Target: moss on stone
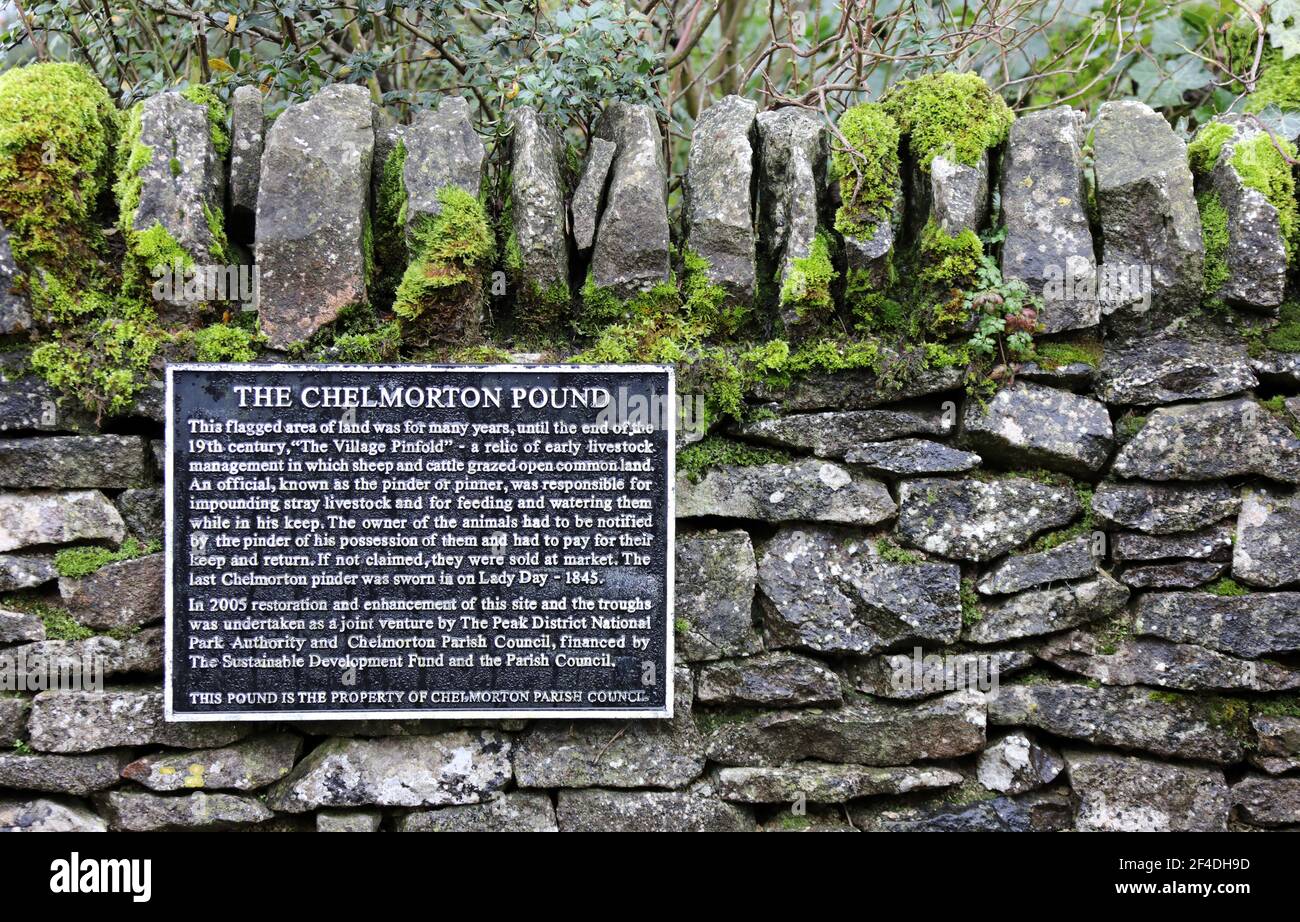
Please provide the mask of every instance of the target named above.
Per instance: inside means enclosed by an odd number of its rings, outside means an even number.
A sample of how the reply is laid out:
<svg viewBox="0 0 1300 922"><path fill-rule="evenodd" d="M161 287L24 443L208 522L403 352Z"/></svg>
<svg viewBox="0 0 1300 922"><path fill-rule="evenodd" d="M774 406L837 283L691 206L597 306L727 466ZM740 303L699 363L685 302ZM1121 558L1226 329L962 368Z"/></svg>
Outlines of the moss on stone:
<svg viewBox="0 0 1300 922"><path fill-rule="evenodd" d="M1077 364L1084 364L1095 368L1099 366L1103 353L1101 342L1094 340L1074 340L1035 344L1034 360L1046 370L1055 370Z"/></svg>
<svg viewBox="0 0 1300 922"><path fill-rule="evenodd" d="M836 213L835 228L839 233L869 240L877 223L891 218L895 192L900 181L899 128L893 118L878 104L864 103L849 108L840 117L837 127L852 149L835 148L832 155L832 165L839 183L841 204Z"/></svg>
<svg viewBox="0 0 1300 922"><path fill-rule="evenodd" d="M895 85L882 100L882 106L909 139L909 148L918 167L927 174L936 155L964 165L975 167L985 151L1002 143L1007 139L1014 115L1005 102L976 74L939 73L927 75Z"/></svg>
<svg viewBox="0 0 1300 922"><path fill-rule="evenodd" d="M838 274L833 265L829 237L819 229L807 256L794 259L790 270L782 283L780 293L780 303L783 308L792 308L801 324L812 323L824 318L834 311L832 285Z"/></svg>
<svg viewBox="0 0 1300 922"><path fill-rule="evenodd" d="M792 459L789 454L777 449L740 442L720 436L709 436L678 451L676 457L676 470L678 475L685 476L693 482L697 482L711 469L730 466L746 467L777 463L787 463Z"/></svg>
<svg viewBox="0 0 1300 922"><path fill-rule="evenodd" d="M1294 259L1297 231L1300 226L1300 208L1297 204L1295 182L1290 163L1298 156L1295 146L1287 141L1261 133L1236 145L1233 149L1231 162L1245 185L1261 193L1278 212L1282 235L1289 265Z"/></svg>
<svg viewBox="0 0 1300 922"><path fill-rule="evenodd" d="M1248 595L1250 590L1229 577L1225 577L1205 587L1204 591L1220 597L1238 597Z"/></svg>
<svg viewBox="0 0 1300 922"><path fill-rule="evenodd" d="M104 241L93 217L108 180L120 117L106 91L86 69L70 63L44 63L12 68L0 75L0 221L6 227L15 259L25 270L43 269L75 289L93 282L99 273L98 260Z"/></svg>
<svg viewBox="0 0 1300 922"><path fill-rule="evenodd" d="M1218 195L1212 191L1197 196L1205 250L1203 292L1208 297L1214 297L1227 281L1229 276L1227 253L1229 244L1228 215Z"/></svg>
<svg viewBox="0 0 1300 922"><path fill-rule="evenodd" d="M241 326L224 323L218 323L200 329L194 332L193 337L197 360L203 362L251 362L257 357L258 347L263 340L258 333Z"/></svg>
<svg viewBox="0 0 1300 922"><path fill-rule="evenodd" d="M142 544L137 539L128 537L117 550L96 546L87 546L67 548L58 552L54 559L54 565L60 576L68 578L79 578L87 576L110 564L134 559L161 551L161 544L157 542Z"/></svg>
<svg viewBox="0 0 1300 922"><path fill-rule="evenodd" d="M1290 300L1281 304L1278 323L1265 338L1265 343L1270 350L1292 353L1300 352L1300 301Z"/></svg>
<svg viewBox="0 0 1300 922"><path fill-rule="evenodd" d="M66 609L39 599L16 595L5 598L2 603L5 608L37 616L43 623L47 640L75 642L93 637L95 632L76 621Z"/></svg>
<svg viewBox="0 0 1300 922"><path fill-rule="evenodd" d="M206 107L211 143L219 158L224 158L230 153L231 145L230 136L228 128L229 114L228 108L216 90L211 85L197 84L188 87L181 91L181 95L190 102Z"/></svg>
<svg viewBox="0 0 1300 922"><path fill-rule="evenodd" d="M959 599L963 625L970 626L978 623L982 620L983 614L979 602L979 596L973 578L963 578L960 583Z"/></svg>
<svg viewBox="0 0 1300 922"><path fill-rule="evenodd" d="M482 297L483 272L491 262L495 249L495 241L482 203L478 198L455 186L446 186L436 194L442 210L436 215L418 222L411 235L412 259L399 284L393 308L404 328L417 327L426 331L439 329L449 321L458 322L460 318L447 316L465 309L466 305Z"/></svg>
<svg viewBox="0 0 1300 922"><path fill-rule="evenodd" d="M373 254L377 269L374 280L377 298L386 303L392 298L406 267L407 253L405 237L406 229L407 192L404 183L404 166L407 153L404 143L400 139L382 166L380 182L377 191L372 228Z"/></svg>
<svg viewBox="0 0 1300 922"><path fill-rule="evenodd" d="M923 562L923 558L917 554L900 547L888 538L880 538L875 545L876 553L881 559L891 563L908 564L914 564Z"/></svg>
<svg viewBox="0 0 1300 922"><path fill-rule="evenodd" d="M1193 172L1199 174L1207 174L1212 171L1220 156L1223 146L1235 133L1230 125L1220 122L1211 122L1200 129L1187 148L1189 165Z"/></svg>
<svg viewBox="0 0 1300 922"><path fill-rule="evenodd" d="M1284 60L1277 56L1265 67L1256 83L1254 92L1248 96L1244 108L1247 113L1258 114L1270 106L1275 106L1284 111L1300 109L1300 58Z"/></svg>
<svg viewBox="0 0 1300 922"><path fill-rule="evenodd" d="M729 297L722 287L713 283L709 278L710 261L689 248L682 250L681 287L682 311L688 320L701 326L707 339L727 338L739 331L750 317L752 304L741 303Z"/></svg>
<svg viewBox="0 0 1300 922"><path fill-rule="evenodd" d="M606 326L626 319L626 312L623 302L608 288L598 285L593 274L589 272L580 291L578 309L574 318L574 328L578 334L586 336L598 335Z"/></svg>

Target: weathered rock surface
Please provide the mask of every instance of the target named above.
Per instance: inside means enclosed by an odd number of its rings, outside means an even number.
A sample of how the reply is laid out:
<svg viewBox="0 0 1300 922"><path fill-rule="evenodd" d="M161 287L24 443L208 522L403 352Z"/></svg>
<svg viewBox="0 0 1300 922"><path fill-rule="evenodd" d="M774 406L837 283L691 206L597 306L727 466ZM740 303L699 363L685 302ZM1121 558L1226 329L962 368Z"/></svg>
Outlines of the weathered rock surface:
<svg viewBox="0 0 1300 922"><path fill-rule="evenodd" d="M775 268L778 289L794 271L796 260L806 259L811 253L821 218L826 208L826 167L829 154L829 133L820 114L796 106L761 112L756 119L759 142L758 228L765 264ZM798 331L803 321L791 307L783 312L782 320L788 331Z"/></svg>
<svg viewBox="0 0 1300 922"><path fill-rule="evenodd" d="M869 368L824 374L816 373L798 377L787 385L775 386L760 384L755 387L756 396L779 403L783 411L789 413L828 410L846 411L872 408L940 393L960 390L963 386L964 370L955 366L920 371L903 382L883 379ZM883 346L882 357L888 361L898 361L899 355Z"/></svg>
<svg viewBox="0 0 1300 922"><path fill-rule="evenodd" d="M263 822L272 818L274 814L259 800L249 796L199 792L183 796L167 796L124 790L109 792L98 797L97 801L111 829L119 831L138 831L143 832L194 829L223 829Z"/></svg>
<svg viewBox="0 0 1300 922"><path fill-rule="evenodd" d="M1199 215L1184 141L1177 137L1166 119L1143 103L1135 101L1111 101L1101 107L1094 140L1096 194L1104 242L1103 262L1108 270L1144 268L1150 272L1150 301L1154 316L1177 316L1178 309L1200 303L1204 256ZM1103 313L1113 313L1116 305L1103 303ZM1139 303L1135 312L1141 314L1146 309Z"/></svg>
<svg viewBox="0 0 1300 922"><path fill-rule="evenodd" d="M989 153L985 151L975 166L958 163L941 156L933 157L929 170L929 185L931 217L941 230L949 236L957 236L965 230L980 231L988 217L989 209L990 174Z"/></svg>
<svg viewBox="0 0 1300 922"><path fill-rule="evenodd" d="M44 640L46 636L44 622L39 616L30 613L0 609L0 644L20 643Z"/></svg>
<svg viewBox="0 0 1300 922"><path fill-rule="evenodd" d="M708 277L710 282L723 288L731 300L748 304L754 297L756 272L756 246L751 195L755 158L754 144L758 103L733 95L721 98L699 114L694 127L685 180L685 222L686 246L709 262Z"/></svg>
<svg viewBox="0 0 1300 922"><path fill-rule="evenodd" d="M1051 747L1041 745L1024 731L1012 731L990 742L978 758L976 772L979 783L989 790L1005 794L1019 794L1045 786L1053 782L1066 766L1060 755Z"/></svg>
<svg viewBox="0 0 1300 922"><path fill-rule="evenodd" d="M90 435L9 439L0 442L0 484L7 487L114 488L138 486L148 481L145 440L137 436Z"/></svg>
<svg viewBox="0 0 1300 922"><path fill-rule="evenodd" d="M186 100L179 90L149 96L140 105L140 144L149 149L151 155L139 172L140 187L138 205L132 219L132 231L144 232L159 224L189 257L198 265L223 265L227 262L221 241L213 234L208 215L224 213L225 173L224 160L214 147L207 106ZM188 320L195 307L178 299L159 303L164 320ZM146 272L155 267L142 266Z"/></svg>
<svg viewBox="0 0 1300 922"><path fill-rule="evenodd" d="M1294 490L1284 492L1262 489L1244 491L1232 549L1232 570L1235 578L1252 585L1267 588L1275 588L1300 581L1300 498Z"/></svg>
<svg viewBox="0 0 1300 922"><path fill-rule="evenodd" d="M24 737L30 705L30 699L0 695L0 746L8 747Z"/></svg>
<svg viewBox="0 0 1300 922"><path fill-rule="evenodd" d="M293 768L302 748L302 738L292 734L279 733L250 739L217 749L150 755L132 762L121 770L122 776L155 791L165 792L190 789L224 789L251 791L281 779Z"/></svg>
<svg viewBox="0 0 1300 922"><path fill-rule="evenodd" d="M1043 832L1070 829L1072 820L1068 793L1058 788L1032 792L1017 796L989 796L978 788L969 785L954 793L947 791L921 798L872 800L864 801L850 808L850 817L857 828L865 832Z"/></svg>
<svg viewBox="0 0 1300 922"><path fill-rule="evenodd" d="M1072 474L1095 474L1106 462L1114 443L1111 421L1105 406L1096 400L1057 389L1022 382L1003 388L984 407L977 401L968 401L963 418L962 440L984 457L1024 467L1043 467Z"/></svg>
<svg viewBox="0 0 1300 922"><path fill-rule="evenodd" d="M1225 562L1207 561L1184 561L1169 563L1127 567L1119 577L1124 584L1136 589L1187 589L1200 587L1220 577L1227 571L1229 564Z"/></svg>
<svg viewBox="0 0 1300 922"><path fill-rule="evenodd" d="M130 560L108 564L85 577L75 578L60 577L59 583L60 595L65 606L76 619L88 627L105 630L136 627L161 620L163 616L164 554L156 553Z"/></svg>
<svg viewBox="0 0 1300 922"><path fill-rule="evenodd" d="M78 802L41 798L29 800L0 798L0 832L106 832L107 827L103 820Z"/></svg>
<svg viewBox="0 0 1300 922"><path fill-rule="evenodd" d="M870 442L846 452L844 460L871 473L897 477L923 476L965 472L977 468L982 460L978 454L953 448L943 444L923 439L900 439L886 442Z"/></svg>
<svg viewBox="0 0 1300 922"><path fill-rule="evenodd" d="M701 775L705 766L702 738L691 715L692 683L689 669L677 668L674 680L674 711L672 720L634 721L622 726L607 720L560 722L537 722L515 738L512 755L516 783L525 788L570 787L597 787L630 788L643 787L682 788Z"/></svg>
<svg viewBox="0 0 1300 922"><path fill-rule="evenodd" d="M555 810L549 796L544 793L514 791L479 804L446 807L435 810L412 812L396 819L396 830L401 832L558 832Z"/></svg>
<svg viewBox="0 0 1300 922"><path fill-rule="evenodd" d="M1292 353L1267 351L1260 355L1251 357L1250 361L1252 369L1261 380L1270 384L1287 387L1300 386L1300 352Z"/></svg>
<svg viewBox="0 0 1300 922"><path fill-rule="evenodd" d="M284 349L310 338L316 331L334 320L344 308L367 301L366 228L374 138L371 97L363 86L336 84L285 110L267 130L261 165L256 222L256 259L260 272L260 324L271 348Z"/></svg>
<svg viewBox="0 0 1300 922"><path fill-rule="evenodd" d="M130 752L125 750L111 750L106 752L83 755L22 754L15 752L0 752L0 787L70 794L82 796L112 787L120 781L122 770L130 760Z"/></svg>
<svg viewBox="0 0 1300 922"><path fill-rule="evenodd" d="M125 489L113 500L129 533L145 544L155 540L161 542L164 536L165 517L163 489L159 488Z"/></svg>
<svg viewBox="0 0 1300 922"><path fill-rule="evenodd" d="M976 589L983 595L1010 594L1059 582L1085 579L1097 572L1097 562L1093 555L1093 537L1085 534L1045 551L1008 557L997 564L979 579Z"/></svg>
<svg viewBox="0 0 1300 922"><path fill-rule="evenodd" d="M754 623L752 612L757 571L753 547L748 533L740 529L720 533L715 531L680 536L676 541L675 589L674 608L677 621L676 654L683 662L696 662L757 653L762 649L762 642Z"/></svg>
<svg viewBox="0 0 1300 922"><path fill-rule="evenodd" d="M0 222L0 335L11 335L25 332L31 328L32 319L27 300L15 290L21 278L21 272L13 256L6 229Z"/></svg>
<svg viewBox="0 0 1300 922"><path fill-rule="evenodd" d="M1107 482L1099 484L1093 495L1092 510L1102 523L1149 534L1167 534L1197 530L1219 522L1238 512L1239 500L1235 491L1220 483L1177 485Z"/></svg>
<svg viewBox="0 0 1300 922"><path fill-rule="evenodd" d="M962 775L949 769L934 767L879 767L825 763L808 761L784 767L722 768L716 773L714 784L719 797L726 801L755 804L793 802L801 798L811 803L841 803L861 797L900 794L951 787L962 782Z"/></svg>
<svg viewBox="0 0 1300 922"><path fill-rule="evenodd" d="M958 639L961 623L959 567L944 563L895 563L883 559L876 548L855 537L823 529L782 529L762 549L757 572L764 631L769 648L796 647L822 652L868 654L891 645L919 641L949 643Z"/></svg>
<svg viewBox="0 0 1300 922"><path fill-rule="evenodd" d="M829 461L806 459L786 464L722 467L709 470L698 483L679 475L676 486L676 517L683 518L698 516L723 516L772 522L813 521L862 525L873 525L894 517L897 507L884 484Z"/></svg>
<svg viewBox="0 0 1300 922"><path fill-rule="evenodd" d="M401 139L407 152L403 166L403 183L407 194L406 223L408 238L420 224L440 214L442 209L439 192L451 185L477 197L480 193L486 152L484 144L474 128L468 103L463 97L450 95L442 97L436 109L422 109L416 112L410 124L402 129Z"/></svg>
<svg viewBox="0 0 1300 922"><path fill-rule="evenodd" d="M1174 334L1163 332L1156 335L1133 336L1126 341L1107 341L1096 385L1098 397L1110 404L1149 406L1187 400L1204 400L1226 397L1254 388L1258 383L1242 340L1224 337L1202 329Z"/></svg>
<svg viewBox="0 0 1300 922"><path fill-rule="evenodd" d="M91 490L75 491L20 491L0 493L0 551L8 551L28 546L102 540L118 544L125 536L125 528L119 513L101 492Z"/></svg>
<svg viewBox="0 0 1300 922"><path fill-rule="evenodd" d="M1163 763L1140 757L1068 749L1064 754L1072 787L1079 801L1076 816L1076 828L1082 831L1226 831L1229 809L1229 793L1222 770Z"/></svg>
<svg viewBox="0 0 1300 922"><path fill-rule="evenodd" d="M784 447L810 451L820 458L843 458L847 452L867 447L871 443L913 435L947 435L951 426L938 406L909 407L791 415L748 423L740 428L740 434L748 438Z"/></svg>
<svg viewBox="0 0 1300 922"><path fill-rule="evenodd" d="M616 144L598 137L592 137L586 162L570 206L573 235L577 249L581 252L589 251L594 244L600 212L616 150Z"/></svg>
<svg viewBox="0 0 1300 922"><path fill-rule="evenodd" d="M754 818L749 811L709 796L689 792L663 791L619 791L598 789L560 791L556 811L559 831L613 832L736 832L751 831L755 828Z"/></svg>
<svg viewBox="0 0 1300 922"><path fill-rule="evenodd" d="M64 753L87 752L114 747L156 745L186 748L222 746L248 735L252 728L243 724L203 723L169 723L164 720L163 692L149 689L126 689L98 692L43 692L33 699L28 726L32 748L43 752Z"/></svg>
<svg viewBox="0 0 1300 922"><path fill-rule="evenodd" d="M1288 592L1267 593L1259 592L1237 597L1223 597L1201 592L1146 593L1139 599L1133 631L1138 635L1155 636L1178 643L1193 643L1236 656L1251 658L1300 650L1300 593Z"/></svg>
<svg viewBox="0 0 1300 922"><path fill-rule="evenodd" d="M1246 777L1231 787L1231 800L1237 815L1247 823L1265 827L1287 826L1300 823L1300 778L1288 777L1284 778L1253 775Z"/></svg>
<svg viewBox="0 0 1300 922"><path fill-rule="evenodd" d="M716 662L705 665L699 672L696 699L699 704L789 707L824 705L837 706L843 701L839 678L832 670L812 658L786 652L774 652L749 658Z"/></svg>
<svg viewBox="0 0 1300 922"><path fill-rule="evenodd" d="M316 832L377 832L383 820L383 814L379 811L351 810L340 810L336 811L321 811L316 816Z"/></svg>
<svg viewBox="0 0 1300 922"><path fill-rule="evenodd" d="M0 592L7 592L20 589L32 588L46 584L58 578L58 574L53 565L52 557L40 555L0 555Z"/></svg>
<svg viewBox="0 0 1300 922"><path fill-rule="evenodd" d="M1080 515L1081 507L1074 489L1013 477L990 481L931 478L902 482L899 487L900 504L898 534L908 544L942 556L974 562L984 562L1000 556L1043 532L1067 525Z"/></svg>
<svg viewBox="0 0 1300 922"><path fill-rule="evenodd" d="M454 730L425 736L354 739L333 738L325 741L298 764L291 773L271 788L266 801L276 811L299 813L322 807L387 806L429 806L476 803L501 790L510 779L510 738L495 731Z"/></svg>
<svg viewBox="0 0 1300 922"><path fill-rule="evenodd" d="M1003 686L987 699L989 725L1033 727L1061 737L1086 741L1096 745L1144 750L1161 756L1228 764L1242 760L1248 728L1243 714L1216 711L1208 704L1192 698L1140 689L1050 683Z"/></svg>
<svg viewBox="0 0 1300 922"><path fill-rule="evenodd" d="M522 263L520 282L536 296L557 285L567 286L569 271L565 213L565 192L560 172L561 140L553 127L531 106L520 106L511 110L511 213L514 233Z"/></svg>
<svg viewBox="0 0 1300 922"><path fill-rule="evenodd" d="M36 376L17 372L0 374L0 433L18 430L31 430L47 432L76 431L86 428L89 424L75 407L61 406L58 402L56 392L46 383Z"/></svg>
<svg viewBox="0 0 1300 922"><path fill-rule="evenodd" d="M101 634L75 641L46 640L6 650L4 654L12 656L19 673L25 668L30 681L55 669L72 674L87 675L92 666L103 669L103 678L112 679L128 674L159 675L163 672L164 629L160 626L145 629L122 638Z"/></svg>
<svg viewBox="0 0 1300 922"><path fill-rule="evenodd" d="M649 107L615 100L608 103L596 124L594 136L615 143L616 149L592 254L591 277L597 286L608 289L617 297L626 298L667 280L669 273L669 228L666 198L667 177L662 157L662 144L655 116Z"/></svg>
<svg viewBox="0 0 1300 922"><path fill-rule="evenodd" d="M869 658L847 660L843 667L843 676L850 686L860 691L879 697L900 700L915 700L963 689L993 690L1002 678L1031 667L1036 661L1031 653L1017 650L998 650L964 653L928 653L918 647L909 653L886 654Z"/></svg>
<svg viewBox="0 0 1300 922"><path fill-rule="evenodd" d="M1002 252L1003 278L1025 281L1032 293L1044 297L1044 307L1040 314L1046 334L1093 327L1100 323L1100 306L1095 296L1096 273L1092 236L1087 213L1083 158L1084 114L1063 106L1019 117L1011 127L1008 151L1002 162L1001 199L1007 230Z"/></svg>
<svg viewBox="0 0 1300 922"><path fill-rule="evenodd" d="M1217 196L1227 214L1227 275L1217 295L1243 306L1272 312L1282 303L1285 293L1288 258L1285 234L1278 211L1259 189L1248 187L1232 162L1237 147L1267 133L1264 125L1255 117L1236 114L1218 116L1213 123L1230 126L1232 133L1224 140L1217 160L1202 183L1206 190Z"/></svg>
<svg viewBox="0 0 1300 922"><path fill-rule="evenodd" d="M1097 374L1096 366L1087 361L1072 361L1062 365L1036 362L1029 362L1022 364L1017 375L1017 379L1073 391L1079 393L1086 393L1091 390Z"/></svg>
<svg viewBox="0 0 1300 922"><path fill-rule="evenodd" d="M1256 745L1249 755L1251 763L1271 774L1280 774L1300 768L1300 716L1276 716L1264 714L1254 714L1251 718L1251 725L1255 735Z"/></svg>
<svg viewBox="0 0 1300 922"><path fill-rule="evenodd" d="M1196 560L1226 560L1231 556L1233 536L1231 526L1225 523L1195 532L1164 535L1150 535L1134 532L1119 532L1112 535L1111 545L1112 555L1117 562L1150 561L1182 558Z"/></svg>
<svg viewBox="0 0 1300 922"><path fill-rule="evenodd" d="M233 94L231 108L231 147L229 185L229 196L231 211L247 222L255 217L265 137L266 123L262 94L258 88L246 85L237 88Z"/></svg>
<svg viewBox="0 0 1300 922"><path fill-rule="evenodd" d="M903 765L921 759L956 758L982 749L985 739L985 697L976 691L964 691L910 705L867 701L832 710L769 711L750 717L715 722L706 732L708 758L725 766L775 766L803 759L877 766Z"/></svg>
<svg viewBox="0 0 1300 922"><path fill-rule="evenodd" d="M1082 675L1106 685L1144 685L1194 691L1220 690L1276 691L1300 687L1300 670L1265 662L1247 660L1221 653L1190 643L1180 644L1149 637L1128 637L1112 638L1090 631L1074 631L1047 641L1037 652L1038 657L1063 669Z"/></svg>
<svg viewBox="0 0 1300 922"><path fill-rule="evenodd" d="M1286 483L1300 483L1300 443L1280 420L1250 398L1164 407L1152 412L1139 432L1121 449L1112 467L1120 477L1156 480L1210 480L1251 474Z"/></svg>
<svg viewBox="0 0 1300 922"><path fill-rule="evenodd" d="M966 626L965 638L973 643L986 644L1051 633L1108 616L1124 606L1129 598L1129 589L1099 570L1092 579L1059 587L1026 591L1002 600L980 603L980 620Z"/></svg>

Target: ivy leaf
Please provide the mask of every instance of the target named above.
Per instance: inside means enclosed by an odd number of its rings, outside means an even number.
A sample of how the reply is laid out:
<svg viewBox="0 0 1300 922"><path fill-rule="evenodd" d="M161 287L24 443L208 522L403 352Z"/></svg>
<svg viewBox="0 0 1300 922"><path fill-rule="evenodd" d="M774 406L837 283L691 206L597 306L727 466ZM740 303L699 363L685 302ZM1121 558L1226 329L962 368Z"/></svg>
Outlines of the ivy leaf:
<svg viewBox="0 0 1300 922"><path fill-rule="evenodd" d="M1282 51L1283 59L1288 59L1300 53L1300 0L1274 0L1269 9L1270 23L1267 29L1271 46Z"/></svg>

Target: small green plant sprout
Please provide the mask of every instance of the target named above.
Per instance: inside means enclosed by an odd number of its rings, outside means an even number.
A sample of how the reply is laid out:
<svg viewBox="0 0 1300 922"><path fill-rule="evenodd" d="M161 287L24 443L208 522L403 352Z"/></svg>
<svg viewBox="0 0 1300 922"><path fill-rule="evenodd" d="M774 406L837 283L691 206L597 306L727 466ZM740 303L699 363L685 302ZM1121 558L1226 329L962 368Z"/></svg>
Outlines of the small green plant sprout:
<svg viewBox="0 0 1300 922"><path fill-rule="evenodd" d="M963 305L975 322L975 330L968 343L971 355L994 364L989 376L995 380L1005 379L1010 383L1018 363L1029 360L1034 354L1034 334L1040 330L1039 315L1041 300L1031 294L1026 284L1018 279L1004 280L996 263L991 257L983 256L976 274L977 286L964 297Z"/></svg>

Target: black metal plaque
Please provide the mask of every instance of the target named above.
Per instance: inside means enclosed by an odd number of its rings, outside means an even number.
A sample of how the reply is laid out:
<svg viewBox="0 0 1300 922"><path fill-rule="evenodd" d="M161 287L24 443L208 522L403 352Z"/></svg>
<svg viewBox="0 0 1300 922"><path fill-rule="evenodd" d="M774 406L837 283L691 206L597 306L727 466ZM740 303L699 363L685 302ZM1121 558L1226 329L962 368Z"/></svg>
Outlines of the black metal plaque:
<svg viewBox="0 0 1300 922"><path fill-rule="evenodd" d="M167 718L176 721L458 717L669 717L672 704L673 479L675 396L671 369L659 366L476 366L174 365L167 372Z"/></svg>

